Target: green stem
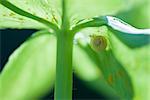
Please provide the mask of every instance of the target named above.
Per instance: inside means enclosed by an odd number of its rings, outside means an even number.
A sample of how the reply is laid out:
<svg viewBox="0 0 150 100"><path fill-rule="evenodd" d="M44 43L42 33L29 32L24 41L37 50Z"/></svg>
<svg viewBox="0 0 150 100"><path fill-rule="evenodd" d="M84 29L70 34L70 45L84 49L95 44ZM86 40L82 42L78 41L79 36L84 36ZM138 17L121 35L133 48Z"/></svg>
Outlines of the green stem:
<svg viewBox="0 0 150 100"><path fill-rule="evenodd" d="M92 27L99 27L103 25L107 25L107 20L105 16L100 16L102 17L93 18L92 20L79 24L72 28L72 31L74 34L81 30L85 28Z"/></svg>
<svg viewBox="0 0 150 100"><path fill-rule="evenodd" d="M72 100L72 82L73 84L72 79L72 60L73 44L73 35L69 30L69 22L66 9L66 2L67 2L66 0L62 0L62 20L61 31L57 36L57 57L56 70L56 74L55 91L55 100Z"/></svg>
<svg viewBox="0 0 150 100"><path fill-rule="evenodd" d="M70 26L67 14L67 3L66 5L67 1L68 0L62 0L62 27L61 25L62 29L69 29L69 24Z"/></svg>
<svg viewBox="0 0 150 100"><path fill-rule="evenodd" d="M55 92L55 100L72 100L72 60L73 44L73 36L71 36L69 32L65 31L64 30L62 34L61 32L58 36L57 41L57 58L56 71L56 75Z"/></svg>
<svg viewBox="0 0 150 100"><path fill-rule="evenodd" d="M14 5L8 1L6 0L0 0L0 4L1 4L14 12L20 15L33 19L37 21L46 25L51 28L55 31L58 31L59 29L56 25L44 19L34 15L19 8Z"/></svg>

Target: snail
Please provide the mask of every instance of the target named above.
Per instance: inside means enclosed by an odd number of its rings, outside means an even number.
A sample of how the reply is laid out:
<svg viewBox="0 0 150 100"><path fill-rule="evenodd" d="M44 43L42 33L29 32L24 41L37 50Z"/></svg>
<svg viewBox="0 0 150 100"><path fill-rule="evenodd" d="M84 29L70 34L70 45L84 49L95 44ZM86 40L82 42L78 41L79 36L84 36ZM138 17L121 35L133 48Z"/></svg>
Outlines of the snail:
<svg viewBox="0 0 150 100"><path fill-rule="evenodd" d="M107 46L107 39L103 36L90 35L91 40L90 41L90 45L93 50L97 52L103 51L106 50Z"/></svg>

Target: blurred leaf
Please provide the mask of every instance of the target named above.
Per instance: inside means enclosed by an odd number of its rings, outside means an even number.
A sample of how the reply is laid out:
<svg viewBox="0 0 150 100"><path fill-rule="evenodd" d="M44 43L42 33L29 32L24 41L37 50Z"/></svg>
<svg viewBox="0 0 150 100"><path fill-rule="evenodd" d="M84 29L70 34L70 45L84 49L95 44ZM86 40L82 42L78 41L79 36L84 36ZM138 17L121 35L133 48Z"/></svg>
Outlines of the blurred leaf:
<svg viewBox="0 0 150 100"><path fill-rule="evenodd" d="M141 4L136 5L129 9L123 12L118 13L116 16L133 25L136 27L141 28L150 28L150 13L148 13L149 11L150 5L150 1L148 0L143 0L141 3ZM122 40L126 42L128 46L129 45L142 46L144 44L150 43L150 35L146 35L138 34L140 35L125 34L121 34L124 36L119 35L121 36L118 35L119 38L122 38ZM135 36L135 40L131 38L134 38ZM123 37L124 37L126 38L123 39ZM138 13L138 17L137 15ZM116 34L118 34L117 32ZM127 42L128 40L128 44Z"/></svg>
<svg viewBox="0 0 150 100"><path fill-rule="evenodd" d="M122 42L129 47L134 48L136 48L144 46L150 44L150 34L132 34L124 33L117 31L112 30L113 33L111 34L115 34L118 39L120 39L121 43Z"/></svg>
<svg viewBox="0 0 150 100"><path fill-rule="evenodd" d="M88 50L88 46L85 50L89 54L90 58L94 60L97 65L99 65L99 67L101 70L103 74L105 79L110 86L115 90L118 95L119 96L124 99L131 99L133 96L133 90L130 78L128 74L121 64L118 61L115 57L111 50L101 52L97 53L93 52L95 51L90 50L90 47Z"/></svg>
<svg viewBox="0 0 150 100"><path fill-rule="evenodd" d="M115 54L117 58L121 63L121 64L125 66L126 69L131 77L133 83L135 95L134 100L149 100L150 96L149 97L150 91L149 85L150 81L150 66L149 68L150 62L150 54L149 49L150 51L150 45L148 45L144 47L136 49L131 49L127 47L123 44L115 37L113 35L109 35L111 36L112 49Z"/></svg>
<svg viewBox="0 0 150 100"><path fill-rule="evenodd" d="M143 46L150 43L150 29L139 29L132 26L118 18L110 16L106 16L107 20L108 20L107 25L112 28L109 28L121 41L130 47L134 48Z"/></svg>
<svg viewBox="0 0 150 100"><path fill-rule="evenodd" d="M134 100L149 100L150 96L149 97L150 91L150 85L149 87L150 79L150 66L149 68L150 62L150 54L149 52L150 48L150 44L140 48L135 49L131 49L127 47L118 40L117 38L110 34L112 43L113 49L112 49L115 54L117 58L126 68L132 79L135 92L135 95ZM118 13L117 16L121 18L134 26L138 27L139 28L150 28L150 15L149 11L150 5L150 1L148 0L141 0L141 3L132 8L127 10L128 11ZM149 37L149 41L150 43L150 39Z"/></svg>
<svg viewBox="0 0 150 100"><path fill-rule="evenodd" d="M149 0L145 0L139 1L139 0L136 2L140 2L136 4L136 3L131 7L125 11L119 12L116 16L119 18L138 28L150 28L150 13L148 13L149 11L150 6L150 2ZM115 32L113 31L117 36L118 38L129 46L132 47L140 47L145 45L146 44L150 43L150 34L135 34L137 35L132 34L128 34L120 33L116 31Z"/></svg>
<svg viewBox="0 0 150 100"><path fill-rule="evenodd" d="M115 15L119 18L120 18L130 24L133 25L138 28L150 28L150 15L149 11L150 7L150 0L141 0L140 3L136 4L136 2L131 8L130 6L127 10L123 11L120 12Z"/></svg>
<svg viewBox="0 0 150 100"><path fill-rule="evenodd" d="M100 26L103 24L105 24L105 20L109 20L108 21L106 24L112 28L111 30L121 41L127 45L132 48L135 48L140 47L146 45L150 43L150 29L144 29L146 30L141 29L137 29L138 27L141 28L149 28L150 22L149 23L150 17L148 11L150 7L150 1L148 0L141 0L143 1L137 0L127 0L125 4L128 4L128 8L124 9L126 10L121 10L120 12L115 15L118 17L121 18L119 19L118 18L110 16L106 16L106 18L105 18L102 16L99 17L95 17L92 19L81 20L80 23L83 22L85 22L85 24L84 25L80 25L80 27L93 27L95 24L95 27ZM131 25L130 25L121 20L119 20L122 19L132 24ZM96 21L96 22L100 22L100 24L93 23ZM85 20L87 20L88 22L86 24ZM86 11L89 13L90 10ZM138 26L136 28L134 27L133 26ZM138 12L138 16L136 16L137 14ZM95 1L90 1L93 2ZM81 8L80 10L82 10ZM98 2L97 3L98 5Z"/></svg>
<svg viewBox="0 0 150 100"><path fill-rule="evenodd" d="M22 1L18 0L7 0L10 1L12 3L16 6L32 14L45 19L48 21L58 24L60 24L61 23L60 18L61 7L60 4L61 2L58 0L26 0ZM11 11L5 7L1 5L0 6L0 28L19 28L23 29L21 28L34 29L32 28L38 29L45 28L45 26L44 25L40 23L35 21L35 20L30 19L17 14L12 11ZM0 1L3 2L3 1L4 0Z"/></svg>
<svg viewBox="0 0 150 100"><path fill-rule="evenodd" d="M117 98L116 92L109 86L105 80L101 71L96 63L91 60L91 59L85 51L84 49L77 45L74 45L73 66L74 72L77 77L82 80L87 87L92 89L96 91L101 94L105 95L109 98Z"/></svg>
<svg viewBox="0 0 150 100"><path fill-rule="evenodd" d="M105 52L107 51L101 52L99 54L99 59L100 67L104 75L104 76L108 83L117 93L122 99L127 99L129 100L133 98L133 89L132 85L131 80L127 72L114 56L111 50L109 51Z"/></svg>
<svg viewBox="0 0 150 100"><path fill-rule="evenodd" d="M79 46L88 54L82 53L84 52L80 53L82 50L77 52L77 49L75 49L77 53L74 55L77 55L75 61L79 63L79 65L77 64L76 63L75 70L76 68L75 72L79 75L82 80L87 81L86 84L90 84L95 85L95 86L90 86L94 88L97 86L102 89L96 89L103 91L105 94L106 92L109 94L111 93L114 94L114 97L117 96L123 99L131 99L133 96L133 90L130 78L128 75L128 74L121 64L118 61L114 56L111 50L109 51L107 51L96 53L88 46L84 47L85 46ZM95 75L99 72L100 73L101 71L101 74L97 75ZM81 74L80 69L82 69L82 73ZM103 88L109 89L107 91ZM98 83L95 83L93 84L92 81ZM99 84L102 82L104 84ZM78 56L77 54L78 52ZM91 78L92 76L92 80ZM81 59L78 59L79 58ZM87 79L89 80L86 80ZM90 83L87 83L88 82Z"/></svg>
<svg viewBox="0 0 150 100"><path fill-rule="evenodd" d="M90 17L99 16L108 15L112 14L110 15L117 13L117 12L122 10L125 9L126 1L122 0L67 0L68 2L68 7L67 5L69 15L71 22L71 23L75 23L80 20L83 19L92 18Z"/></svg>
<svg viewBox="0 0 150 100"><path fill-rule="evenodd" d="M103 30L109 31L107 30L109 29L113 33L124 43L129 46L129 47L134 48L140 47L146 45L150 43L150 29L139 29L130 25L122 20L116 17L110 16L98 16L100 17L96 17L89 19L91 20L84 20L80 21L78 25L77 26L73 28L73 30L78 32L80 30L87 27L101 27L103 25L107 25L108 27L108 29L106 29L107 28L102 29L102 28L100 29L96 32L89 30L87 31L91 31L89 32L86 31L86 33L90 33L91 32L91 34L100 33L101 36L101 33L104 34L100 31ZM106 32L105 34L107 34Z"/></svg>
<svg viewBox="0 0 150 100"><path fill-rule="evenodd" d="M50 35L50 33L48 34L42 34L37 32L36 35L35 35L30 38L17 49L10 57L8 61L0 75L0 79L1 83L2 93L0 94L0 98L3 100L8 100L10 99L15 100L34 99L38 99L38 97L40 97L46 94L51 89L54 84L55 76L55 69L56 49L56 44L54 36Z"/></svg>

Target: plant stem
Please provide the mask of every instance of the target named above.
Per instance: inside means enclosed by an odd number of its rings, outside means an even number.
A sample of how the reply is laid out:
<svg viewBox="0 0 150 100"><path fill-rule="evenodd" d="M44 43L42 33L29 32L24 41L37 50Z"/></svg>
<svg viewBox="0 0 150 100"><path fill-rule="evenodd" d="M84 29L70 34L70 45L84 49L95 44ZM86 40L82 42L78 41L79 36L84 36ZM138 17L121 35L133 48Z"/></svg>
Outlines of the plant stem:
<svg viewBox="0 0 150 100"><path fill-rule="evenodd" d="M72 100L72 60L73 44L73 36L67 31L61 31L64 33L60 33L57 38L57 58L56 71L56 75L55 92L55 100Z"/></svg>
<svg viewBox="0 0 150 100"><path fill-rule="evenodd" d="M107 25L107 20L105 16L100 16L102 17L94 18L92 20L79 24L72 28L72 31L74 34L81 30L85 28L92 27L99 27L105 25Z"/></svg>

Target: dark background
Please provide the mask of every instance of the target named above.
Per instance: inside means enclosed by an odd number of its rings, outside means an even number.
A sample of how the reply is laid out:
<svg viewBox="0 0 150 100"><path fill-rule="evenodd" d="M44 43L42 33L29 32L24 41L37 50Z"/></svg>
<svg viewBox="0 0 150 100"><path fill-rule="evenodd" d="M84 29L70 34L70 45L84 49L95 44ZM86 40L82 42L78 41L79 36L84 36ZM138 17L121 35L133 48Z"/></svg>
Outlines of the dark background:
<svg viewBox="0 0 150 100"><path fill-rule="evenodd" d="M10 29L6 29L4 30L0 30L0 72L1 72L10 54L19 46L30 36L35 32L37 31L35 30L22 30ZM91 90L85 86L83 82L78 79L78 78L73 75L73 100L106 100L106 97L97 93L96 92ZM54 90L53 92L48 94L41 99L42 100L46 100L53 99L54 97Z"/></svg>

